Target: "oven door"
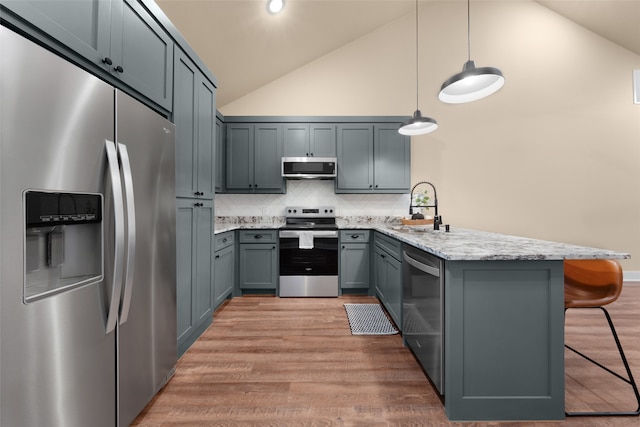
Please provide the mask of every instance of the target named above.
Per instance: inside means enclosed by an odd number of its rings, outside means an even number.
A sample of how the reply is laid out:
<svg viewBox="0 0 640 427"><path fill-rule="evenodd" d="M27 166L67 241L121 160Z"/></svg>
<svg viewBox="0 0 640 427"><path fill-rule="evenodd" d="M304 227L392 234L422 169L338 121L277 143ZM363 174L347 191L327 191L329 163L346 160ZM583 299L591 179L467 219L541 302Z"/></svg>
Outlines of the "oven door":
<svg viewBox="0 0 640 427"><path fill-rule="evenodd" d="M280 277L280 290L279 295L282 297L321 296L333 297L338 296L338 231L326 230L318 230L312 231L313 237L313 247L309 249L301 249L299 239L300 231L292 230L281 230L279 242L280 251L279 255Z"/></svg>

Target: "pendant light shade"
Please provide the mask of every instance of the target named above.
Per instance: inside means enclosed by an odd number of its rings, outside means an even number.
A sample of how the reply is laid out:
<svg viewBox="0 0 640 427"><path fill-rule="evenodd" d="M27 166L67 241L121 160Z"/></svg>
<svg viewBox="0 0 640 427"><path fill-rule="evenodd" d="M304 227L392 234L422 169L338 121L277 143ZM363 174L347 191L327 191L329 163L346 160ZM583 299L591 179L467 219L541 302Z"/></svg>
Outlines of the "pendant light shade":
<svg viewBox="0 0 640 427"><path fill-rule="evenodd" d="M481 99L494 93L500 89L505 84L505 79L502 73L498 68L490 67L484 67L476 68L474 61L470 59L470 1L467 0L468 12L468 61L464 64L462 72L456 74L444 82L439 93L439 98L442 102L455 104L469 102Z"/></svg>
<svg viewBox="0 0 640 427"><path fill-rule="evenodd" d="M416 17L416 93L416 110L413 114L412 118L402 123L402 124L398 131L400 134L409 136L426 134L435 131L438 127L437 121L429 117L423 117L418 107L419 104L418 99L419 90L418 89L418 78L419 74L418 69L418 0L415 3Z"/></svg>
<svg viewBox="0 0 640 427"><path fill-rule="evenodd" d="M463 71L453 76L443 83L439 94L439 98L442 102L449 103L464 103L474 101L483 98L492 94L499 90L504 85L505 81L503 74L499 69L492 67L486 67L476 68L474 61L470 60L464 64Z"/></svg>
<svg viewBox="0 0 640 427"><path fill-rule="evenodd" d="M412 118L402 123L401 128L397 131L401 134L410 136L415 135L420 135L432 132L438 128L438 124L434 119L427 117L423 117L419 109L414 112L414 113Z"/></svg>

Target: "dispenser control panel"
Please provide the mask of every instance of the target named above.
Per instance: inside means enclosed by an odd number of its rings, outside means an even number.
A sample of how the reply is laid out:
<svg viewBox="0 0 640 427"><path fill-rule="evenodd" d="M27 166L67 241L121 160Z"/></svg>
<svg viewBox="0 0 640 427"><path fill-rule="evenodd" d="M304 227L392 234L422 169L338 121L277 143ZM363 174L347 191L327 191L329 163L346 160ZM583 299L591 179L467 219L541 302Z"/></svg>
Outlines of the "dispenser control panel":
<svg viewBox="0 0 640 427"><path fill-rule="evenodd" d="M27 191L25 195L26 211L26 227L36 227L60 225L68 225L86 223L98 223L102 221L102 200L101 195L97 194Z"/></svg>

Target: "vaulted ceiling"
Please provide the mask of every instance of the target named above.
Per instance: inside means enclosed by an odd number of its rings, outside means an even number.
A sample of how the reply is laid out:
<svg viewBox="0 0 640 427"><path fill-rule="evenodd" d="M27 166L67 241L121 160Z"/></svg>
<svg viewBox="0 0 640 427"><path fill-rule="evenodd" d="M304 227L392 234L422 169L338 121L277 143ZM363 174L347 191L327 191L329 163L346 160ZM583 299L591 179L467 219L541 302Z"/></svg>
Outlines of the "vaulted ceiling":
<svg viewBox="0 0 640 427"><path fill-rule="evenodd" d="M414 0L286 0L286 13L271 15L266 12L266 0L155 0L220 82L217 103L221 107L309 62L358 38L414 10ZM540 4L633 52L640 55L640 0L536 0ZM424 4L438 0L419 0ZM534 1L530 0L507 0L512 1Z"/></svg>

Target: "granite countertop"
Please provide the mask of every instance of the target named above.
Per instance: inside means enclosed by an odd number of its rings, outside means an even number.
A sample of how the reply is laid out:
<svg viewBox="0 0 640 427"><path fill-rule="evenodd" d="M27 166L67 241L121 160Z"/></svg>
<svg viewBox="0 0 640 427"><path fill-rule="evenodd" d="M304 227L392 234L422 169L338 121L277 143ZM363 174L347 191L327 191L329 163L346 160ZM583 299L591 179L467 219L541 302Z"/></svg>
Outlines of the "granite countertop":
<svg viewBox="0 0 640 427"><path fill-rule="evenodd" d="M447 260L457 261L496 260L552 260L575 259L629 259L631 254L602 249L495 233L460 228L452 226L449 233L442 230L433 230L432 226L418 227L401 226L396 222L384 218L383 221L375 222L375 218L337 219L339 229L369 229L377 231ZM284 219L280 217L242 217L231 220L217 218L215 225L215 234L240 229L276 229L284 225Z"/></svg>

